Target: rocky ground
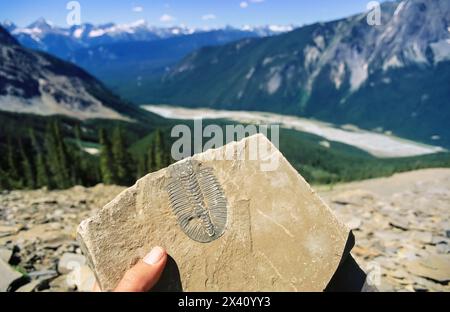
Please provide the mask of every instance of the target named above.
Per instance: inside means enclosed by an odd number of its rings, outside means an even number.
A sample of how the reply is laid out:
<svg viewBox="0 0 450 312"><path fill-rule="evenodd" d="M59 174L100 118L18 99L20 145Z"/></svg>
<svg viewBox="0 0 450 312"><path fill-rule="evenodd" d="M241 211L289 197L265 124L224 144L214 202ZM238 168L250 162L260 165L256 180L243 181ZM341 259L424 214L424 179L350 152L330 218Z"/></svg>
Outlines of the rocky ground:
<svg viewBox="0 0 450 312"><path fill-rule="evenodd" d="M92 290L94 276L87 266L76 239L76 228L81 221L91 215L97 209L102 207L124 189L120 187L99 185L93 188L76 187L65 191L45 191L47 190L3 192L0 196L0 276L0 291L4 291L9 287L17 291L70 291L77 290L88 291ZM9 281L16 279L22 274L25 276L11 286L7 285ZM9 263L10 270L3 263Z"/></svg>
<svg viewBox="0 0 450 312"><path fill-rule="evenodd" d="M434 169L406 173L383 179L378 179L330 187L317 187L319 192L337 214L354 232L357 243L353 251L356 260L369 274L371 280L382 291L450 291L450 169ZM0 291L88 291L92 289L95 278L87 266L76 239L76 228L79 222L92 214L122 191L120 187L99 185L93 188L76 187L66 191L13 191L0 194Z"/></svg>
<svg viewBox="0 0 450 312"><path fill-rule="evenodd" d="M432 169L401 174L391 177L341 185L332 190L322 189L320 193L325 200L336 213L354 232L356 239L356 245L352 252L358 263L368 272L371 279L380 291L450 291L450 169Z"/></svg>

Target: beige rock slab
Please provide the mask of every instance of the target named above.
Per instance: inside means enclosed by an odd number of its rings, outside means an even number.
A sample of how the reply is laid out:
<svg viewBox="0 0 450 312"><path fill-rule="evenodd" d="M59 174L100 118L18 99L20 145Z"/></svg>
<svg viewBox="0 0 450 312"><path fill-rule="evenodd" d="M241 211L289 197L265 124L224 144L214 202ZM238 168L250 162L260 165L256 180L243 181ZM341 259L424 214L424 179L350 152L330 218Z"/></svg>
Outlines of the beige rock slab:
<svg viewBox="0 0 450 312"><path fill-rule="evenodd" d="M0 237L10 236L16 234L21 230L22 226L12 226L0 225Z"/></svg>
<svg viewBox="0 0 450 312"><path fill-rule="evenodd" d="M7 263L0 259L0 292L7 292L11 284L22 277L22 275L9 266Z"/></svg>
<svg viewBox="0 0 450 312"><path fill-rule="evenodd" d="M408 262L406 265L407 269L413 274L440 282L444 283L448 283L450 280L450 256L446 255L433 255L426 258Z"/></svg>
<svg viewBox="0 0 450 312"><path fill-rule="evenodd" d="M172 272L163 278L164 289L191 291L323 291L339 265L349 233L344 224L339 221L305 181L280 153L264 136L258 135L218 149L195 155L192 160L197 161L202 168L211 168L220 184L227 200L227 224L223 235L210 243L200 243L189 238L181 228L169 202L167 187L170 171L166 169L146 176L107 205L95 216L82 222L78 230L78 236L84 253L87 257L103 290L112 290L126 271L156 245L162 246L173 259L166 271ZM234 155L245 155L256 141L260 147L268 143L271 149L264 154L260 148L260 161L250 160L214 160L215 156L221 155L225 148L235 147L244 149ZM265 172L261 170L261 162L279 158L278 170Z"/></svg>

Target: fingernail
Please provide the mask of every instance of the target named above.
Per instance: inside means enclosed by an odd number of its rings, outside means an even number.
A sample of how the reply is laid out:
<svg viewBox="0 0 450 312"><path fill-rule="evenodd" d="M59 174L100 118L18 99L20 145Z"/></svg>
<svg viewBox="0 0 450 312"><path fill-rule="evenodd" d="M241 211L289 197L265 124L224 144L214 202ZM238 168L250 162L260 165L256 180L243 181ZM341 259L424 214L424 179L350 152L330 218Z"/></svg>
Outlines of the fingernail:
<svg viewBox="0 0 450 312"><path fill-rule="evenodd" d="M152 249L152 251L146 256L145 256L143 260L146 264L153 265L157 264L163 257L165 253L165 251L160 247L156 247Z"/></svg>

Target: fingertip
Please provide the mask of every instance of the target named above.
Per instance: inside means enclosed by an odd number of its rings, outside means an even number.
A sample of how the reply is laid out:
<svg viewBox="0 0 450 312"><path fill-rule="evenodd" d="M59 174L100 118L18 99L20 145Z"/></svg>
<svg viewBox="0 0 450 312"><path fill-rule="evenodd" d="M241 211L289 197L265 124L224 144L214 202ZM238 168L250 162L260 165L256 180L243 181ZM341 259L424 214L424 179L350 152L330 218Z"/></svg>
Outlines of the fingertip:
<svg viewBox="0 0 450 312"><path fill-rule="evenodd" d="M156 285L162 274L166 265L167 259L167 253L162 247L156 247L133 267L125 273L124 277L117 287L115 291L120 292L143 292L148 291Z"/></svg>
<svg viewBox="0 0 450 312"><path fill-rule="evenodd" d="M154 247L150 253L145 256L143 260L144 262L145 263L149 265L156 265L167 257L167 253L166 252L162 247L156 246L158 247Z"/></svg>
<svg viewBox="0 0 450 312"><path fill-rule="evenodd" d="M102 292L102 291L98 283L99 282L95 282L92 292Z"/></svg>

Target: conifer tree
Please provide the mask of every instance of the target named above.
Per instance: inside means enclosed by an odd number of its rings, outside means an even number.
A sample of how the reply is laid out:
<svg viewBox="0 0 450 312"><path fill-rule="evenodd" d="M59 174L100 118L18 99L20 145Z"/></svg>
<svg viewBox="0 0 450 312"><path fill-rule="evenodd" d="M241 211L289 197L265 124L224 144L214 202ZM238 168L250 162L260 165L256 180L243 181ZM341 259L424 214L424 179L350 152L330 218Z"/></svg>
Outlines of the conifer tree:
<svg viewBox="0 0 450 312"><path fill-rule="evenodd" d="M116 127L113 132L112 139L112 153L114 161L114 169L118 184L124 185L128 185L131 181L132 174L131 173L131 157L127 150L127 149L123 132L120 127Z"/></svg>
<svg viewBox="0 0 450 312"><path fill-rule="evenodd" d="M100 162L100 169L102 180L104 184L112 184L116 183L116 177L114 171L114 166L113 157L111 149L111 144L107 136L105 129L100 129L99 134L99 140L101 145Z"/></svg>
<svg viewBox="0 0 450 312"><path fill-rule="evenodd" d="M10 179L16 181L19 179L19 175L17 159L10 137L8 137L7 140L7 160L8 164L7 166L8 174Z"/></svg>
<svg viewBox="0 0 450 312"><path fill-rule="evenodd" d="M46 167L50 173L49 178L49 182L48 184L49 188L57 188L57 180L56 176L58 173L58 164L57 166L58 161L56 144L54 135L53 134L53 130L52 123L48 123L45 135L45 140L46 162Z"/></svg>
<svg viewBox="0 0 450 312"><path fill-rule="evenodd" d="M47 165L43 154L41 152L37 154L36 159L36 186L40 188L43 187L51 187L48 171Z"/></svg>
<svg viewBox="0 0 450 312"><path fill-rule="evenodd" d="M147 164L147 155L145 154L141 155L140 155L138 159L137 172L137 177L138 179L143 177L144 176L148 173Z"/></svg>
<svg viewBox="0 0 450 312"><path fill-rule="evenodd" d="M35 135L34 131L31 127L30 132L30 138L32 146L36 155L35 159L36 173L36 182L35 186L39 188L44 187L50 187L50 182L47 165L45 160L45 156L42 148L38 142Z"/></svg>
<svg viewBox="0 0 450 312"><path fill-rule="evenodd" d="M80 125L76 124L74 128L74 133L76 144L74 152L72 153L73 161L72 174L72 178L75 184L80 184L85 185L85 173L87 170L87 161L85 156L84 158L84 152L82 142L82 133Z"/></svg>
<svg viewBox="0 0 450 312"><path fill-rule="evenodd" d="M64 142L61 132L59 121L55 121L50 123L47 129L46 140L46 147L48 158L48 165L53 178L54 185L56 188L63 189L67 188L73 185L71 177L71 168L69 165L69 156L67 151L67 147Z"/></svg>
<svg viewBox="0 0 450 312"><path fill-rule="evenodd" d="M146 168L148 173L149 173L153 172L157 170L155 160L155 145L153 142L149 148L148 153L148 154L146 158L146 162L147 164Z"/></svg>
<svg viewBox="0 0 450 312"><path fill-rule="evenodd" d="M55 122L54 126L54 130L57 144L58 151L59 165L62 179L61 188L67 188L73 185L71 182L71 168L69 155L67 147L62 136L60 124L59 122Z"/></svg>
<svg viewBox="0 0 450 312"><path fill-rule="evenodd" d="M81 151L82 147L82 133L81 128L79 124L76 124L75 128L74 126L75 138L77 145L80 149Z"/></svg>
<svg viewBox="0 0 450 312"><path fill-rule="evenodd" d="M2 191L10 188L10 186L7 173L2 169L0 167L0 191Z"/></svg>
<svg viewBox="0 0 450 312"><path fill-rule="evenodd" d="M169 150L166 148L164 155L164 157L165 167L170 166L172 163L172 158L170 150Z"/></svg>
<svg viewBox="0 0 450 312"><path fill-rule="evenodd" d="M166 167L166 159L167 159L165 155L165 146L162 131L159 129L157 129L154 136L154 142L153 147L154 145L154 154L155 170L159 170L165 167Z"/></svg>
<svg viewBox="0 0 450 312"><path fill-rule="evenodd" d="M23 181L20 176L19 171L20 163L19 165L19 160L20 160L12 143L11 137L8 137L7 140L7 178L9 186L14 189L21 189L23 186Z"/></svg>
<svg viewBox="0 0 450 312"><path fill-rule="evenodd" d="M19 144L18 142L20 152L21 166L21 171L23 178L23 183L24 187L31 189L35 188L35 181L34 174L30 159L24 147L23 143L21 139L19 139Z"/></svg>

